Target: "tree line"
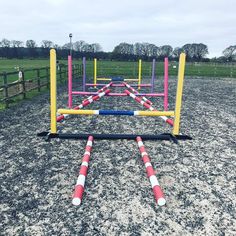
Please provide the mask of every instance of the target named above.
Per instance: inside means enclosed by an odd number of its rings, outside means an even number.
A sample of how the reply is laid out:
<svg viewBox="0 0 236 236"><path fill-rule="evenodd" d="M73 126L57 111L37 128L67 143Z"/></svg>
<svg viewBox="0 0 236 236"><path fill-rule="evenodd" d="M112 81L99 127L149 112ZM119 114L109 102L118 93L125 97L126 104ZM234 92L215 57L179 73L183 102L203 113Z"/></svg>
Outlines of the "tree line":
<svg viewBox="0 0 236 236"><path fill-rule="evenodd" d="M58 57L60 59L67 58L72 46L73 58L79 58L85 56L89 59L95 57L110 60L136 60L140 58L144 60L152 60L152 58L156 58L162 61L164 57L168 57L173 60L178 60L179 54L185 51L188 61L211 61L227 62L236 61L236 45L230 46L223 50L222 57L210 59L206 57L209 53L208 46L202 43L189 43L182 46L173 48L171 45L156 46L155 44L145 43L138 43L131 44L123 42L116 46L114 48L112 52L104 52L100 44L96 43L90 44L82 40L71 43L73 44L67 43L61 46L49 40L43 40L39 46L34 40L30 39L25 42L18 40L9 40L4 38L0 43L0 58L48 58L50 48L56 48Z"/></svg>
<svg viewBox="0 0 236 236"><path fill-rule="evenodd" d="M20 58L18 59L27 58L48 58L50 48L54 48L57 49L57 55L59 59L63 59L67 57L70 51L71 46L70 43L67 43L62 46L55 44L49 40L43 40L39 46L34 40L28 40L24 43L23 41L15 40L2 39L0 42L0 58ZM81 40L82 41L77 41L72 44L73 52L73 57L78 58L84 56L91 58L100 54L107 54L102 51L101 46L97 43L89 44Z"/></svg>

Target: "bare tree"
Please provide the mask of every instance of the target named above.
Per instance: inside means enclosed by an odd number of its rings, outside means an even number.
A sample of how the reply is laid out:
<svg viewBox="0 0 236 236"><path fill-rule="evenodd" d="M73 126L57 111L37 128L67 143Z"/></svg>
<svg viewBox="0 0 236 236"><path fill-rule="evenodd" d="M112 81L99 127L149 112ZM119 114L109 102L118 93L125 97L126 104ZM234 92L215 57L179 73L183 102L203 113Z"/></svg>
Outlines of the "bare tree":
<svg viewBox="0 0 236 236"><path fill-rule="evenodd" d="M43 40L41 44L42 47L45 48L52 48L53 46L53 42L49 40Z"/></svg>
<svg viewBox="0 0 236 236"><path fill-rule="evenodd" d="M55 44L54 43L53 48L57 49L61 49L61 46L57 44Z"/></svg>
<svg viewBox="0 0 236 236"><path fill-rule="evenodd" d="M4 47L9 48L11 43L10 40L9 40L5 38L3 38L1 42L1 46Z"/></svg>
<svg viewBox="0 0 236 236"><path fill-rule="evenodd" d="M224 48L223 55L228 59L226 60L231 61L235 59L236 61L236 45L232 46L232 45L230 46L225 49Z"/></svg>
<svg viewBox="0 0 236 236"><path fill-rule="evenodd" d="M142 56L144 51L143 48L143 44L138 42L134 44L134 54L140 56Z"/></svg>
<svg viewBox="0 0 236 236"><path fill-rule="evenodd" d="M85 45L87 45L87 43L85 41L81 40L80 41L76 41L73 45L75 50L79 52L83 52Z"/></svg>
<svg viewBox="0 0 236 236"><path fill-rule="evenodd" d="M208 53L208 49L207 45L201 43L197 44L195 43L191 43L193 44L185 44L182 48L183 50L186 54L189 59L191 59L199 61L205 57Z"/></svg>
<svg viewBox="0 0 236 236"><path fill-rule="evenodd" d="M31 40L27 40L26 43L26 47L29 48L36 48L37 46L36 42L35 41L30 39Z"/></svg>
<svg viewBox="0 0 236 236"><path fill-rule="evenodd" d="M188 59L189 58L193 58L194 54L192 44L185 44L182 48L185 53Z"/></svg>
<svg viewBox="0 0 236 236"><path fill-rule="evenodd" d="M146 56L151 57L157 57L159 54L159 49L156 45L152 44L149 44L149 42L146 46Z"/></svg>
<svg viewBox="0 0 236 236"><path fill-rule="evenodd" d="M171 56L173 49L170 45L164 45L160 47L160 56L164 57L168 57Z"/></svg>
<svg viewBox="0 0 236 236"><path fill-rule="evenodd" d="M122 43L121 43L114 48L113 52L118 54L129 55L133 55L134 53L134 48L133 44L129 44L124 42Z"/></svg>
<svg viewBox="0 0 236 236"><path fill-rule="evenodd" d="M23 45L23 41L16 40L12 40L11 43L12 47L17 47L15 48L23 47L24 43Z"/></svg>
<svg viewBox="0 0 236 236"><path fill-rule="evenodd" d="M192 44L194 56L193 54L194 59L195 58L199 61L205 57L209 52L208 53L208 49L207 45L200 43L198 44Z"/></svg>
<svg viewBox="0 0 236 236"><path fill-rule="evenodd" d="M178 58L179 56L183 51L184 50L180 47L176 47L176 49L175 47L171 55L171 56L175 58Z"/></svg>
<svg viewBox="0 0 236 236"><path fill-rule="evenodd" d="M62 49L66 49L70 50L71 46L70 43L67 43L63 45L62 48Z"/></svg>
<svg viewBox="0 0 236 236"><path fill-rule="evenodd" d="M90 45L93 53L100 52L102 51L102 46L101 48L100 44L96 43L94 43Z"/></svg>

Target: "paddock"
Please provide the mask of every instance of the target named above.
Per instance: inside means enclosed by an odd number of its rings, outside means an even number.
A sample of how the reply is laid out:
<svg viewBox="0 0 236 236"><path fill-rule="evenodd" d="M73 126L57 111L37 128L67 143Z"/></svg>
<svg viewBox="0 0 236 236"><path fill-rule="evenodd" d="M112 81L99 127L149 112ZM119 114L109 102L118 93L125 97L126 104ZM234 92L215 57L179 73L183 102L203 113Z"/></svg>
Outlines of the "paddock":
<svg viewBox="0 0 236 236"><path fill-rule="evenodd" d="M1 117L0 129L1 169L1 229L8 235L51 235L55 234L68 235L191 235L235 235L236 222L235 217L235 170L236 166L235 155L236 110L235 105L236 83L235 79L203 78L194 78L186 77L184 86L181 128L181 132L189 134L193 137L192 141L181 142L177 145L166 141L143 141L166 197L166 205L161 207L155 203L150 183L146 176L145 167L141 158L137 143L132 140L94 140L89 165L83 202L78 208L71 204L73 192L77 174L80 167L86 144L86 140L51 140L50 144L40 138L36 137L36 133L47 129L50 121L49 106L49 94L45 94L23 102L0 113ZM61 124L64 130L72 131L95 132L102 130L113 133L144 133L168 131L169 125L154 117L139 117L129 116L125 117L113 116L86 116L86 118L72 118ZM126 96L109 98L104 96L101 101L97 101L89 105L89 109L98 110L103 103L103 109L109 109L112 104L113 109L131 110L140 110L140 104ZM176 84L176 78L169 77L169 102L172 109L175 100ZM67 86L58 88L58 106L63 107L67 100ZM155 97L149 99L162 107L164 102ZM155 81L155 86L163 89L163 80ZM78 97L78 104L82 103L83 97Z"/></svg>

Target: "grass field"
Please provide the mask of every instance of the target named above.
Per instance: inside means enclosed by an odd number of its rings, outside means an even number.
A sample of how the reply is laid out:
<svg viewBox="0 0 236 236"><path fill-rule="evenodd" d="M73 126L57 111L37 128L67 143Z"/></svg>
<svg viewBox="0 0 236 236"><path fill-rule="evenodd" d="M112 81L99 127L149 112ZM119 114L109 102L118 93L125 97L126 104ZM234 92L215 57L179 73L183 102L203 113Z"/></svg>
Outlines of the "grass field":
<svg viewBox="0 0 236 236"><path fill-rule="evenodd" d="M203 63L187 63L185 75L189 76L193 76L222 77L236 77L236 65L215 64ZM129 77L137 77L138 71L138 62L128 62L106 61L98 61L98 73L97 71L98 76L108 76L121 75ZM152 66L152 62L142 62L142 76L151 76ZM169 62L169 75L172 75L176 76L178 71L178 62ZM161 62L157 62L156 67L156 74L159 76L163 75L164 71L164 64ZM93 62L88 60L87 65L87 69L86 69L88 76L93 76Z"/></svg>
<svg viewBox="0 0 236 236"><path fill-rule="evenodd" d="M0 59L0 73L4 71L9 72L14 71L19 67L26 69L31 69L43 67L49 66L49 59L31 59L33 60L27 59ZM61 60L60 63L67 63L66 60Z"/></svg>
<svg viewBox="0 0 236 236"><path fill-rule="evenodd" d="M18 80L18 68L20 67L24 69L24 77L26 81L33 81L37 80L38 72L40 77L46 77L47 70L43 69L39 71L32 69L47 67L49 66L49 60L45 59L32 60L26 59L19 60L15 59L10 60L2 59L0 61L0 85L3 85L3 76L2 72L15 72L7 76L7 82L9 83L14 82ZM188 63L187 62L185 76L212 77L225 77L236 78L236 65L223 64L203 63ZM126 78L138 78L138 62L109 61L98 60L97 65L97 77L101 77L122 76ZM142 76L151 78L152 70L152 62L142 62ZM93 61L86 61L86 78L92 78L94 73L94 68ZM178 70L178 62L169 62L169 75L177 76ZM163 62L157 62L156 67L156 73L157 77L163 76L164 72L164 66ZM32 98L39 93L36 91L31 91L27 96L27 98ZM18 103L22 98L19 96L12 100L14 103ZM73 63L76 64L82 64L82 60L74 60ZM63 64L67 64L67 60L60 60L59 63ZM0 103L0 110L4 109L5 105L6 104ZM3 89L0 93L0 99L3 98ZM46 88L43 90L47 90Z"/></svg>
<svg viewBox="0 0 236 236"><path fill-rule="evenodd" d="M186 68L186 75L189 76L229 77L236 77L236 65L226 64L204 63L187 63ZM98 61L98 76L113 76L118 75L130 77L137 77L138 69L138 62L105 61ZM8 72L17 70L17 67L21 67L25 69L40 68L40 67L49 66L49 60L46 59L34 60L25 59L19 60L14 59L10 60L1 59L0 62L0 73L4 71ZM142 72L143 76L151 76L151 62L142 62ZM169 75L177 75L178 66L176 62L169 62ZM93 76L93 61L87 61L87 69L86 67L87 76ZM157 75L163 75L163 62L158 62L156 67L156 71ZM58 62L65 64L68 62L65 60L61 60ZM81 61L75 59L74 63L80 63ZM29 77L25 79L30 79Z"/></svg>

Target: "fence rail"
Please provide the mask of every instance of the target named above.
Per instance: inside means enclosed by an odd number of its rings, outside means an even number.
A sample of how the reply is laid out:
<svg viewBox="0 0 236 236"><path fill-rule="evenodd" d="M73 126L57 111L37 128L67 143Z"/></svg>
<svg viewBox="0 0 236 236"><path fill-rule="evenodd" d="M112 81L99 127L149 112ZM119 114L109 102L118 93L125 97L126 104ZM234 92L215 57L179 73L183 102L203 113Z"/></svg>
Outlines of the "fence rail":
<svg viewBox="0 0 236 236"><path fill-rule="evenodd" d="M12 72L6 72L0 73L0 103L5 105L5 108L9 108L10 104L15 102L15 99L25 99L30 92L34 91L41 92L43 88L49 88L50 82L50 67L40 67L42 68L28 69L24 70L22 69L18 71ZM67 80L68 72L68 68L66 64L61 64L57 66L57 78L58 83L62 83ZM82 64L74 64L73 67L73 77L78 77L82 76Z"/></svg>

